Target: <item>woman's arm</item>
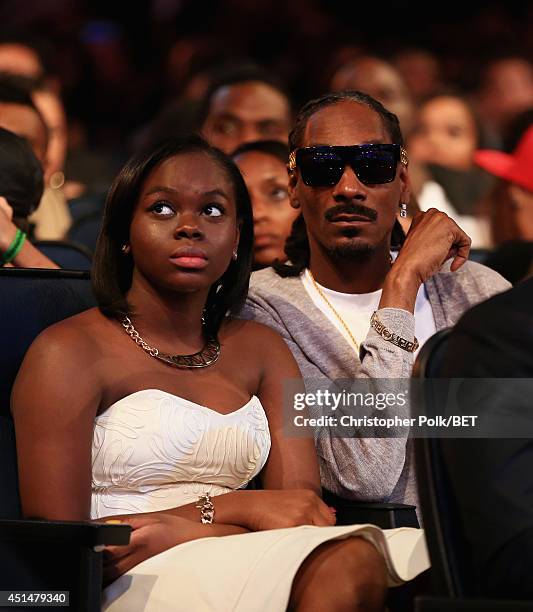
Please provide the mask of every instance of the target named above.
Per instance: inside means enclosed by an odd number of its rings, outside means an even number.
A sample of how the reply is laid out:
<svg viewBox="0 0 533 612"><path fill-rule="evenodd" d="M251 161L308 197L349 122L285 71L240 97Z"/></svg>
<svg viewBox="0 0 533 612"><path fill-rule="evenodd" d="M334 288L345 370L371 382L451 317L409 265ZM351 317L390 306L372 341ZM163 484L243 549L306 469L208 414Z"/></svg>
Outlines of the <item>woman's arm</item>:
<svg viewBox="0 0 533 612"><path fill-rule="evenodd" d="M15 426L22 511L24 516L60 520L87 520L90 515L91 487L91 448L94 418L100 399L100 385L94 369L93 349L85 334L67 321L53 326L38 336L27 353L17 376L12 393L11 404Z"/></svg>
<svg viewBox="0 0 533 612"><path fill-rule="evenodd" d="M11 261L9 265L24 268L58 268L59 266L43 254L34 246L26 238L19 252ZM4 197L0 197L0 255L4 254L10 247L13 243L17 234L17 228L12 221L12 209Z"/></svg>
<svg viewBox="0 0 533 612"><path fill-rule="evenodd" d="M308 489L321 496L319 466L311 428L307 429L303 434L295 435L291 422L294 412L291 401L295 393L303 392L304 388L301 374L295 359L281 336L266 326L255 324L259 336L253 345L263 347L261 352L264 357L263 372L258 395L267 415L272 443L269 457L260 477L265 489Z"/></svg>

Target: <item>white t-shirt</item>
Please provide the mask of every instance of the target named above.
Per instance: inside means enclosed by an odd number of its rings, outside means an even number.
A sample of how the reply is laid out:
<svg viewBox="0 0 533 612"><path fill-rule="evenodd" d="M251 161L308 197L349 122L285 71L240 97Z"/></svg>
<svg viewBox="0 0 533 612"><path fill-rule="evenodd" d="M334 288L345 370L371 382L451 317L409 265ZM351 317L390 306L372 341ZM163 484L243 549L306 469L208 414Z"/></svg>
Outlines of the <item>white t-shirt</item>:
<svg viewBox="0 0 533 612"><path fill-rule="evenodd" d="M349 328L355 339L359 345L364 341L370 328L370 319L374 311L378 309L379 302L381 298L382 290L361 294L350 294L338 292L319 285L321 290ZM418 340L420 348L426 340L436 332L436 327L432 309L423 283L418 292L415 305L415 335ZM345 337L349 344L353 345L352 341L344 327L318 292L314 285L307 269L302 276L304 286L313 302Z"/></svg>

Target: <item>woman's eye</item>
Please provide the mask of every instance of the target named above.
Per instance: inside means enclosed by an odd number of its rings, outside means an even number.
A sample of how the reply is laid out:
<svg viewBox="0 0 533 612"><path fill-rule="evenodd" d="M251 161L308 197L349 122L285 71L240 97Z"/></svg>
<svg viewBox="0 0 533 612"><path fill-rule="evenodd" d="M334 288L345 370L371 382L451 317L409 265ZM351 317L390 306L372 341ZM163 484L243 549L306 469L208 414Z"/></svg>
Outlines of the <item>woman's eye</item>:
<svg viewBox="0 0 533 612"><path fill-rule="evenodd" d="M169 204L165 202L159 201L151 206L150 210L158 215L163 216L169 216L173 215L175 211Z"/></svg>
<svg viewBox="0 0 533 612"><path fill-rule="evenodd" d="M286 188L280 187L275 187L277 188L273 188L270 192L270 196L272 200L276 201L280 201L284 200L289 197L288 196L288 191Z"/></svg>
<svg viewBox="0 0 533 612"><path fill-rule="evenodd" d="M211 204L204 207L203 211L206 216L215 217L219 217L223 215L224 214L224 210L222 206L214 204Z"/></svg>

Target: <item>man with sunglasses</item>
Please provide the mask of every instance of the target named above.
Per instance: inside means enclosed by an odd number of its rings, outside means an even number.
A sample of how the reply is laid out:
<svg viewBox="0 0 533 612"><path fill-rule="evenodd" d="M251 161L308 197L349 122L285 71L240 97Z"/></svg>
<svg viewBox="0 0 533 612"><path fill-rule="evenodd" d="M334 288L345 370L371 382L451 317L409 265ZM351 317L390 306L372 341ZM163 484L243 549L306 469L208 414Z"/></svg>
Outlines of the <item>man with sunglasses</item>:
<svg viewBox="0 0 533 612"><path fill-rule="evenodd" d="M410 377L416 349L436 331L454 324L467 308L510 285L496 272L467 260L471 240L448 216L434 209L416 216L406 238L395 216L403 214L410 197L408 162L397 118L372 97L359 92L339 92L311 101L300 112L290 135L289 186L291 205L301 211L285 247L289 262L254 273L243 317L257 320L277 330L285 339L297 361L308 390L317 379L394 379ZM406 430L399 429L388 438L368 437L354 426L346 437L336 437L335 429L321 428L316 437L323 487L341 496L366 501L417 503L411 447Z"/></svg>

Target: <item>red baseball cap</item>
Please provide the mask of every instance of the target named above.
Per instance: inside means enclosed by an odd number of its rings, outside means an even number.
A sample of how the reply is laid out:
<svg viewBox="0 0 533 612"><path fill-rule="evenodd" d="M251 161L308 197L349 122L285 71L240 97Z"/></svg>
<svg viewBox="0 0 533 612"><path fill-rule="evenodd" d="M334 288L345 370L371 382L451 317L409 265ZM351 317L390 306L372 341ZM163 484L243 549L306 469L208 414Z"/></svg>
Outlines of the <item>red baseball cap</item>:
<svg viewBox="0 0 533 612"><path fill-rule="evenodd" d="M512 154L508 154L500 151L492 150L477 150L474 155L474 160L476 164L488 172L498 177L521 186L529 191L533 192L533 124L525 132Z"/></svg>

